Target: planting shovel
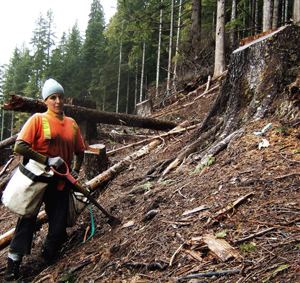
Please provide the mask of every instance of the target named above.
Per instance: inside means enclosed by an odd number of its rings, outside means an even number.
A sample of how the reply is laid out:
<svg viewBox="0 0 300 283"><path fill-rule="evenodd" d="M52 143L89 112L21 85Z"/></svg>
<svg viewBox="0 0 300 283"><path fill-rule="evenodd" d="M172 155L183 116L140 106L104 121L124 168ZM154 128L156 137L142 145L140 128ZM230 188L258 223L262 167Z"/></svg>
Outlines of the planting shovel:
<svg viewBox="0 0 300 283"><path fill-rule="evenodd" d="M63 173L56 171L56 169L52 167L51 168L55 174L59 176L64 177L71 183L74 190L80 192L106 216L108 217L108 221L107 222L111 227L115 227L121 223L121 220L112 215L102 206L96 201L94 197L92 197L86 189L78 183L76 179L72 176L66 163L64 163L65 169L66 167L66 172Z"/></svg>

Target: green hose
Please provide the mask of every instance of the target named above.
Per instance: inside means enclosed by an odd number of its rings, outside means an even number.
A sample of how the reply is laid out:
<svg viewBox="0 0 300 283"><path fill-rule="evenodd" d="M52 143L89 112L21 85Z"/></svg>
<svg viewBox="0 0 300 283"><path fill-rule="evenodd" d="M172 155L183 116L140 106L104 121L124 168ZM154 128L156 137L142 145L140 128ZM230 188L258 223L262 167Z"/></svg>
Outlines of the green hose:
<svg viewBox="0 0 300 283"><path fill-rule="evenodd" d="M91 231L89 237L84 241L82 242L84 243L89 240L94 236L95 232L95 226L94 217L93 213L92 206L90 206L89 211L90 211L91 227Z"/></svg>

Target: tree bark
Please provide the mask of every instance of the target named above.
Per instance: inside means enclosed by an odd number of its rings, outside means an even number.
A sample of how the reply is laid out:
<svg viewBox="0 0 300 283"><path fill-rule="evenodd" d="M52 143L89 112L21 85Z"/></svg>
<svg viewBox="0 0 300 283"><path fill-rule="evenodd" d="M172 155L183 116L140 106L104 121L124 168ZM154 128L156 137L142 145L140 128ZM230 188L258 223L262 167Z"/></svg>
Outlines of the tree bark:
<svg viewBox="0 0 300 283"><path fill-rule="evenodd" d="M64 108L65 114L69 116L74 118L75 120L82 121L86 120L90 122L96 123L100 123L116 125L120 125L132 127L137 127L158 130L168 130L173 128L177 125L172 122L159 120L151 118L145 118L134 115L106 112L96 110L83 107L65 104ZM10 100L4 104L4 109L30 113L43 112L47 110L46 106L42 100L37 100L25 97L18 95L11 95Z"/></svg>

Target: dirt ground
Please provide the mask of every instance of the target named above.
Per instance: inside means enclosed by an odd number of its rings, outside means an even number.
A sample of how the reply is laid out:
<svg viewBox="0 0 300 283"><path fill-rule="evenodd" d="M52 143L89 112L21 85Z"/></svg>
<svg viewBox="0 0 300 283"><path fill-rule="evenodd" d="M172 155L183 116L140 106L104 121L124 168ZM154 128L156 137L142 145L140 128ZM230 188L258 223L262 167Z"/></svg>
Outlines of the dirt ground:
<svg viewBox="0 0 300 283"><path fill-rule="evenodd" d="M122 224L113 229L108 225L104 216L93 207L85 209L75 226L68 230L69 238L62 251L59 260L51 266L46 266L39 256L41 245L47 231L47 224L36 233L31 256L25 257L21 270L24 275L23 282L201 282L300 282L300 137L299 126L287 127L273 116L246 124L243 135L233 141L206 166L200 167L195 159L195 154L163 179L158 175L146 175L152 169L158 169L160 162L173 157L187 144L193 134L192 130L170 138L163 139L158 147L142 158L133 162L130 167L108 183L105 189L100 194L98 201L115 215L122 219ZM180 122L184 120L188 120L200 123L213 101L215 93L212 93L195 101L191 100L182 102L178 107L178 111L172 112L173 105L160 110L159 120L165 118ZM231 246L231 254L224 260L212 250L206 239L213 236L218 240ZM2 235L15 225L16 217L1 205L0 231ZM130 149L110 158L111 166L138 148ZM0 278L4 275L7 247L0 252ZM253 134L272 122L272 126L263 137ZM115 142L99 140L111 149L122 145ZM94 218L95 230L94 235L88 239L91 231L91 214ZM269 142L269 146L259 149L259 144L263 138ZM187 102L193 102L184 107Z"/></svg>

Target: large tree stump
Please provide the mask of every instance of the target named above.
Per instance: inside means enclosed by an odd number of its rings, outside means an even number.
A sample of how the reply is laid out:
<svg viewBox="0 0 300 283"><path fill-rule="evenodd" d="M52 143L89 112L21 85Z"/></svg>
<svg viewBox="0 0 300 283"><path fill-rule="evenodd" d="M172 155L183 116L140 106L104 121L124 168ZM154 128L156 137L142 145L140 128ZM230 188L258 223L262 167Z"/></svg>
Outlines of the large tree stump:
<svg viewBox="0 0 300 283"><path fill-rule="evenodd" d="M290 84L295 81L299 72L300 62L300 27L293 25L289 25L280 28L277 30L235 50L232 55L227 77L221 90L220 102L218 112L225 110L228 115L236 111L239 115L240 121L246 121L252 118L257 119L261 118L274 110L280 104L272 102L280 100L281 101L286 100L286 87ZM223 100L227 99L227 103L222 103Z"/></svg>
<svg viewBox="0 0 300 283"><path fill-rule="evenodd" d="M238 127L249 120L262 118L268 114L276 111L282 102L286 100L288 95L287 86L296 80L300 69L300 27L293 25L287 25L271 33L261 37L235 50L232 55L227 75L213 106L203 122L197 133L196 138L205 130L215 124L216 117L222 115L224 121L223 132L223 136L233 131Z"/></svg>

